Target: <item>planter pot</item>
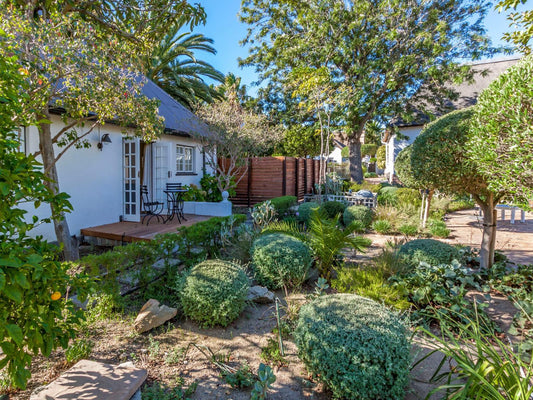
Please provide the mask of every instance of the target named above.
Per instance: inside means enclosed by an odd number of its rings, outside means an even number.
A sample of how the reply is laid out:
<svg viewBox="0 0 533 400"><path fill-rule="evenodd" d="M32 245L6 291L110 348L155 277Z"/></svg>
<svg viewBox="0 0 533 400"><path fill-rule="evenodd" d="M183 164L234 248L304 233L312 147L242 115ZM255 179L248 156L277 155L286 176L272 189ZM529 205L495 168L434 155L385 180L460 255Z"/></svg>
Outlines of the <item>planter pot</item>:
<svg viewBox="0 0 533 400"><path fill-rule="evenodd" d="M184 214L190 214L206 216L228 216L232 214L232 203L228 201L216 202L207 202L185 201L184 204Z"/></svg>

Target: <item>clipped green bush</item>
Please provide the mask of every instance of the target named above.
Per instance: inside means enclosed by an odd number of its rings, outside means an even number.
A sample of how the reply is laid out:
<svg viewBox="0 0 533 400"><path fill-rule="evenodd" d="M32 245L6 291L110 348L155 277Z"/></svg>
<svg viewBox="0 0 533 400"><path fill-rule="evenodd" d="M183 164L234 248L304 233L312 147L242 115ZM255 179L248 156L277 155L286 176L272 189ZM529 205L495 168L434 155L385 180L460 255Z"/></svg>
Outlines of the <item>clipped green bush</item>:
<svg viewBox="0 0 533 400"><path fill-rule="evenodd" d="M206 260L192 268L179 284L180 292L180 299L184 314L204 327L208 327L216 325L226 326L238 317L244 308L250 284L248 276L241 267L231 262L219 260Z"/></svg>
<svg viewBox="0 0 533 400"><path fill-rule="evenodd" d="M275 198L271 199L271 204L275 209L279 218L283 217L289 213L291 207L297 204L297 197L293 196L282 196Z"/></svg>
<svg viewBox="0 0 533 400"><path fill-rule="evenodd" d="M297 220L301 222L308 223L311 215L311 210L316 208L317 209L320 207L318 203L314 202L307 202L300 204L300 205L297 212Z"/></svg>
<svg viewBox="0 0 533 400"><path fill-rule="evenodd" d="M377 233L382 234L386 234L392 231L392 227L391 223L387 220L377 220L372 223L372 229L376 231Z"/></svg>
<svg viewBox="0 0 533 400"><path fill-rule="evenodd" d="M450 264L454 259L459 260L460 258L460 253L458 249L446 243L431 239L416 239L403 244L400 248L399 253L409 265L416 267L421 261L431 265Z"/></svg>
<svg viewBox="0 0 533 400"><path fill-rule="evenodd" d="M300 355L310 372L316 376L331 389L335 398L366 400L385 399L403 399L409 378L410 352L410 345L407 338L408 332L400 318L375 301L351 294L333 294L319 297L310 303L302 306L294 336Z"/></svg>
<svg viewBox="0 0 533 400"><path fill-rule="evenodd" d="M364 174L364 178L376 178L378 177L377 173L373 172L367 172Z"/></svg>
<svg viewBox="0 0 533 400"><path fill-rule="evenodd" d="M379 190L377 199L379 205L396 205L398 201L397 195L398 187L394 186L387 186L383 187Z"/></svg>
<svg viewBox="0 0 533 400"><path fill-rule="evenodd" d="M271 233L261 236L255 240L252 247L252 260L256 278L260 284L264 285L271 289L277 289L284 286L293 287L301 285L305 279L312 262L312 257L311 252L308 246L297 238L281 233Z"/></svg>
<svg viewBox="0 0 533 400"><path fill-rule="evenodd" d="M344 203L336 201L325 201L320 207L320 212L328 218L334 218L338 215L343 213L345 211L346 207Z"/></svg>
<svg viewBox="0 0 533 400"><path fill-rule="evenodd" d="M345 209L343 216L343 221L346 226L350 225L354 221L360 221L364 224L365 228L369 227L372 221L373 215L373 211L371 208L364 206L356 205L354 206L350 206Z"/></svg>

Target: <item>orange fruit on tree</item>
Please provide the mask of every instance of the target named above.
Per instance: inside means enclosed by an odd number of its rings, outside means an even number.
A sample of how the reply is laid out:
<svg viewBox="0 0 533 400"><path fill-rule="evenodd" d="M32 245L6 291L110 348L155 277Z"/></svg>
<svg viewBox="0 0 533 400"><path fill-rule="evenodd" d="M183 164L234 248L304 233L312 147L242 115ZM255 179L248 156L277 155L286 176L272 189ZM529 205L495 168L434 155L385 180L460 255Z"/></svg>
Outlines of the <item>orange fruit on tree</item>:
<svg viewBox="0 0 533 400"><path fill-rule="evenodd" d="M58 300L61 298L61 293L57 291L55 292L51 295L51 298L53 301Z"/></svg>

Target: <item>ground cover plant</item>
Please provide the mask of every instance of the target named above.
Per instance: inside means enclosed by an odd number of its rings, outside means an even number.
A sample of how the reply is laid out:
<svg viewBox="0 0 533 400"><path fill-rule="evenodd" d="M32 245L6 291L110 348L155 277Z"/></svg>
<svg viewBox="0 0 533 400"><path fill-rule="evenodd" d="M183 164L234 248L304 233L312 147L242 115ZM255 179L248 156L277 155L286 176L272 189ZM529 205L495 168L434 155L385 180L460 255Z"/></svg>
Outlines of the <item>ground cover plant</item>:
<svg viewBox="0 0 533 400"><path fill-rule="evenodd" d="M437 322L441 325L446 324L450 317L458 317L462 322L467 322L468 318L479 318L488 329L494 330L494 326L483 310L488 304L479 304L476 313L471 302L467 299L466 295L469 290L481 291L482 287L470 269L461 265L456 259L449 264L431 265L425 262L421 262L408 274L392 277L391 281L399 285L400 289L408 293L408 299L415 307L414 318L422 318L426 323Z"/></svg>
<svg viewBox="0 0 533 400"><path fill-rule="evenodd" d="M337 294L321 296L302 307L295 332L295 340L301 357L311 373L324 382L337 398L355 398L365 400L380 398L395 399L403 399L408 381L410 356L410 346L407 336L407 329L398 317L376 302L356 295Z"/></svg>
<svg viewBox="0 0 533 400"><path fill-rule="evenodd" d="M340 293L352 293L372 300L398 310L407 310L411 305L407 299L407 295L408 291L400 285L392 286L384 276L383 272L378 268L360 268L355 265L346 265L338 269L336 278L332 280L332 287Z"/></svg>
<svg viewBox="0 0 533 400"><path fill-rule="evenodd" d="M239 316L243 309L250 284L247 276L242 267L227 261L217 260L206 260L192 268L178 283L179 287L180 299L184 314L204 327L217 325L226 326Z"/></svg>
<svg viewBox="0 0 533 400"><path fill-rule="evenodd" d="M460 259L460 253L458 249L446 243L432 239L415 239L400 246L399 253L404 258L405 262L415 268L421 261L431 265L450 264L454 259L456 260Z"/></svg>

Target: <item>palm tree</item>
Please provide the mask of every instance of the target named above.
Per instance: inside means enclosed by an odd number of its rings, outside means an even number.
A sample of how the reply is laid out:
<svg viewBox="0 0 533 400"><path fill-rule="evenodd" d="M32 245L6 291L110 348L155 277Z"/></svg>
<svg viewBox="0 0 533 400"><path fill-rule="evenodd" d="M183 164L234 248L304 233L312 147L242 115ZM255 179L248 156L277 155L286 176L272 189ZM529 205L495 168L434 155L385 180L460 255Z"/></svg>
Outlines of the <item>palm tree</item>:
<svg viewBox="0 0 533 400"><path fill-rule="evenodd" d="M224 75L208 63L196 58L195 51L204 51L211 54L216 54L213 44L213 40L201 34L194 34L190 32L180 32L187 23L186 19L181 19L171 25L168 32L153 51L150 57L144 60L146 76L167 92L180 103L191 109L199 102L210 102L221 97L220 93L205 82L203 78L210 78L219 82L224 82Z"/></svg>

